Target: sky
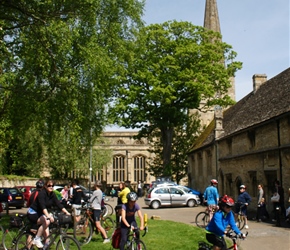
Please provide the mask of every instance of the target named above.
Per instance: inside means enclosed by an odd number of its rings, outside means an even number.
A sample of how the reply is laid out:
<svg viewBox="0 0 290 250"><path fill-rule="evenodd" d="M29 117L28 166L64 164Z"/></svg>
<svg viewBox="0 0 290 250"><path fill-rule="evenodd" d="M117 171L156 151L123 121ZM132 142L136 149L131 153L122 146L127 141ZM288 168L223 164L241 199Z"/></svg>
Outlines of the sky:
<svg viewBox="0 0 290 250"><path fill-rule="evenodd" d="M219 16L222 38L224 42L232 46L234 51L238 54L235 60L243 62L243 68L236 73L235 81L236 91L236 101L238 101L251 92L253 88L252 77L255 74L266 74L268 80L290 67L290 7L289 0L216 0ZM146 2L143 19L147 25L157 23L161 23L172 20L181 21L187 21L199 26L203 26L204 20L205 4L206 0L146 0ZM121 130L114 126L106 129L106 131L114 131Z"/></svg>

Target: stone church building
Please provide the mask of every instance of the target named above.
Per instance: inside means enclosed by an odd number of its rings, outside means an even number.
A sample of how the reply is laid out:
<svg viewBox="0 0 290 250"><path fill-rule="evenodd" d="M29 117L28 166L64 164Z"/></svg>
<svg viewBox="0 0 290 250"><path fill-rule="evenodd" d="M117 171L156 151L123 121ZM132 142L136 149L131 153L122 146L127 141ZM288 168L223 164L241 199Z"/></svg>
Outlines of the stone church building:
<svg viewBox="0 0 290 250"><path fill-rule="evenodd" d="M271 79L267 81L265 75L253 75L253 91L227 110L216 109L215 113L215 117L192 148L189 154L189 164L188 169L189 185L201 191L203 191L209 183L211 178L215 178L219 181L218 188L221 195L226 194L230 195L234 198L237 198L240 184L247 185L247 191L253 197L252 208L256 207L257 191L257 184L263 184L266 195L266 200L269 201L272 194L275 180L279 180L284 188L285 192L285 204L288 208L288 191L290 187L290 67L284 71Z"/></svg>

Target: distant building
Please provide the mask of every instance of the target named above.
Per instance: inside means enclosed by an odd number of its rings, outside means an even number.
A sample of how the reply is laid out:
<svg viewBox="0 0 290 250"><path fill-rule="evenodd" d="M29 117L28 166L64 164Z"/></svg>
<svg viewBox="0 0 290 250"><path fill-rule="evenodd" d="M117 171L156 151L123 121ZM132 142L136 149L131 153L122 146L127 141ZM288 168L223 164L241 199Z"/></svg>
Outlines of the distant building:
<svg viewBox="0 0 290 250"><path fill-rule="evenodd" d="M117 131L119 132L104 132L101 136L109 142L108 145L102 145L102 147L106 147L110 148L113 152L112 158L112 162L108 166L104 166L102 173L96 173L94 178L102 180L108 184L106 185L118 185L122 181L129 180L133 186L137 184L139 180L145 183L149 183L156 179L148 173L148 161L150 160L151 154L148 152L149 146L148 142L146 138L139 140L134 139L133 136L137 135L137 132Z"/></svg>
<svg viewBox="0 0 290 250"><path fill-rule="evenodd" d="M259 183L263 184L266 195L266 200L269 201L272 194L275 180L280 180L281 183L285 190L285 201L288 200L288 190L290 187L290 67L284 71L271 79L267 81L266 75L253 75L253 91L227 110L223 111L218 109L215 112L215 117L200 137L193 146L189 154L189 164L188 173L190 185L196 189L203 191L213 177L219 180L218 186L220 195L227 194L236 198L238 195L239 187L242 183L247 186L247 190L253 198L252 206L256 206L257 186Z"/></svg>

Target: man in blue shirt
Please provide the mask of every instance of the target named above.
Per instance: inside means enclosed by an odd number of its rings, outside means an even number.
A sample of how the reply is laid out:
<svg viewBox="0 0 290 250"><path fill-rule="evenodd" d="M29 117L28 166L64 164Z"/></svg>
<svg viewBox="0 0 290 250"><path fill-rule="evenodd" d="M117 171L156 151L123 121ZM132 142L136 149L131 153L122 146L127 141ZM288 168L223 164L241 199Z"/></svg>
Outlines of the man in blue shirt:
<svg viewBox="0 0 290 250"><path fill-rule="evenodd" d="M206 188L204 192L204 202L208 203L207 204L209 215L209 219L210 221L212 217L214 212L218 207L219 196L217 188L218 181L216 179L212 179L211 181L211 185Z"/></svg>

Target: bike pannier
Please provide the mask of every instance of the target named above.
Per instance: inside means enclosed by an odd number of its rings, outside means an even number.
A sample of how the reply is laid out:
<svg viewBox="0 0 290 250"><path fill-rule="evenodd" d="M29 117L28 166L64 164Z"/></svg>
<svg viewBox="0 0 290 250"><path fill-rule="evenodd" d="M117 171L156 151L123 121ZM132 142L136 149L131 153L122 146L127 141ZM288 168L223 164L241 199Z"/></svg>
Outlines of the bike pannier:
<svg viewBox="0 0 290 250"><path fill-rule="evenodd" d="M22 227L23 223L23 221L20 217L16 216L11 216L10 219L10 225L11 227L15 227L19 228Z"/></svg>
<svg viewBox="0 0 290 250"><path fill-rule="evenodd" d="M121 228L119 227L117 228L116 228L112 236L112 246L114 249L118 249L120 248L121 234Z"/></svg>
<svg viewBox="0 0 290 250"><path fill-rule="evenodd" d="M71 215L67 215L63 213L59 213L58 216L58 221L60 225L68 224L72 223L72 217Z"/></svg>

